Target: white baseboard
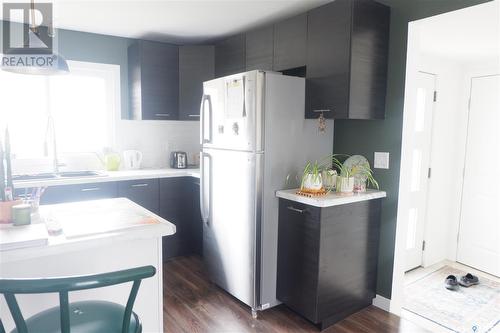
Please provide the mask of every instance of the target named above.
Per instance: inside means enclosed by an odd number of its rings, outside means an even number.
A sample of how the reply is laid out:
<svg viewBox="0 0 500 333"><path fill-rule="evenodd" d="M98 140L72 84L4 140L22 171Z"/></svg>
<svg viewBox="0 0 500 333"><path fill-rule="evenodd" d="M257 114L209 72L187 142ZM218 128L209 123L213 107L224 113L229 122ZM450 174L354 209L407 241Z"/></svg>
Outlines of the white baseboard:
<svg viewBox="0 0 500 333"><path fill-rule="evenodd" d="M375 298L373 299L372 303L374 306L379 308L388 312L390 311L390 306L391 300L377 294Z"/></svg>

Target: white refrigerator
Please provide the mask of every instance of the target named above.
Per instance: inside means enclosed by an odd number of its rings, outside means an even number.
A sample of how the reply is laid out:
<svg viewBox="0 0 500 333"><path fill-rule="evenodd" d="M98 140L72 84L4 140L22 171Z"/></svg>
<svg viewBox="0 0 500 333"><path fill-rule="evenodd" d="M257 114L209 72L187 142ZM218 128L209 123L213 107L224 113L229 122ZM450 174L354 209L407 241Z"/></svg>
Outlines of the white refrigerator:
<svg viewBox="0 0 500 333"><path fill-rule="evenodd" d="M203 256L208 275L213 282L250 307L253 314L279 304L276 297L277 241L278 233L278 200L275 196L275 191L296 185L295 177L301 173L306 161L318 159L332 153L333 141L333 120L327 120L327 129L323 133L318 130L318 120L305 120L305 79L272 72L251 71L205 82L200 113L201 161L200 202L203 221Z"/></svg>

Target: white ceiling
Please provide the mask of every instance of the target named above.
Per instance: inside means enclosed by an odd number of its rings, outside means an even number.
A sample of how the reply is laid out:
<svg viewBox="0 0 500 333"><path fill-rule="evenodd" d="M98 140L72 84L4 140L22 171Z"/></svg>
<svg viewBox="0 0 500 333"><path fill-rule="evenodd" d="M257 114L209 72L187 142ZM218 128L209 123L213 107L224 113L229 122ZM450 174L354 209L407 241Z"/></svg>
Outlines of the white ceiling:
<svg viewBox="0 0 500 333"><path fill-rule="evenodd" d="M55 26L60 28L133 38L141 38L160 41L183 42L201 42L215 39L252 28L300 13L329 2L333 0L181 0L132 1L124 0L111 0L105 1L89 0L85 1L71 0L54 0Z"/></svg>
<svg viewBox="0 0 500 333"><path fill-rule="evenodd" d="M436 56L461 62L465 62L481 60L490 60L495 57L500 57L500 9L499 0L487 3L417 21L415 23L419 30L420 38L419 37L420 49L422 53Z"/></svg>

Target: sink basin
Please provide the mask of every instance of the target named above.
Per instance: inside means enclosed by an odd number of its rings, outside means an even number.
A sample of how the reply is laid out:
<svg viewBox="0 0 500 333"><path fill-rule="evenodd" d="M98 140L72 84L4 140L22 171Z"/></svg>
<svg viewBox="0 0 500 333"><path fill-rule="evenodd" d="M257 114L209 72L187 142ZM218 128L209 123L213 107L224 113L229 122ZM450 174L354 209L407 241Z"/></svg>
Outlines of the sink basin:
<svg viewBox="0 0 500 333"><path fill-rule="evenodd" d="M13 175L13 181L20 181L41 180L59 178L70 178L93 177L103 177L107 175L96 171L75 171L73 172L69 172L49 173L30 174L22 175Z"/></svg>
<svg viewBox="0 0 500 333"><path fill-rule="evenodd" d="M50 179L55 178L58 176L56 174L52 173L41 173L39 174L33 174L19 175L15 175L12 177L13 181L36 180L43 179Z"/></svg>
<svg viewBox="0 0 500 333"><path fill-rule="evenodd" d="M73 177L71 178L85 177L89 177L104 176L106 175L96 171L75 171L73 172L60 172L59 171L58 176L64 178L68 178Z"/></svg>

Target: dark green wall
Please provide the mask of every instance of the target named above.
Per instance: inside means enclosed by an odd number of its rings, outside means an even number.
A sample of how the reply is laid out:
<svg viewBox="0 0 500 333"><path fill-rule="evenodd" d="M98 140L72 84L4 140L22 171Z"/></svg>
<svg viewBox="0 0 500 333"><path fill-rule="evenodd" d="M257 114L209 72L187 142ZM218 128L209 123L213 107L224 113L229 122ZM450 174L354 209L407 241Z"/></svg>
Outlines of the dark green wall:
<svg viewBox="0 0 500 333"><path fill-rule="evenodd" d="M357 120L335 120L335 126L334 153L361 154L372 160L374 151L390 152L390 170L375 169L375 176L379 182L382 190L387 191L388 196L383 202L380 250L379 254L378 277L377 293L390 299L391 294L397 210L403 113L406 63L406 54L408 22L481 3L487 2L490 0L376 0L391 7L391 22L386 115L386 120L361 121Z"/></svg>
<svg viewBox="0 0 500 333"><path fill-rule="evenodd" d="M121 65L120 66L121 96L121 113L123 118L129 118L128 79L128 73L127 52L128 46L135 40L126 38L104 35L60 29L56 35L58 39L58 52L68 60L72 60Z"/></svg>

